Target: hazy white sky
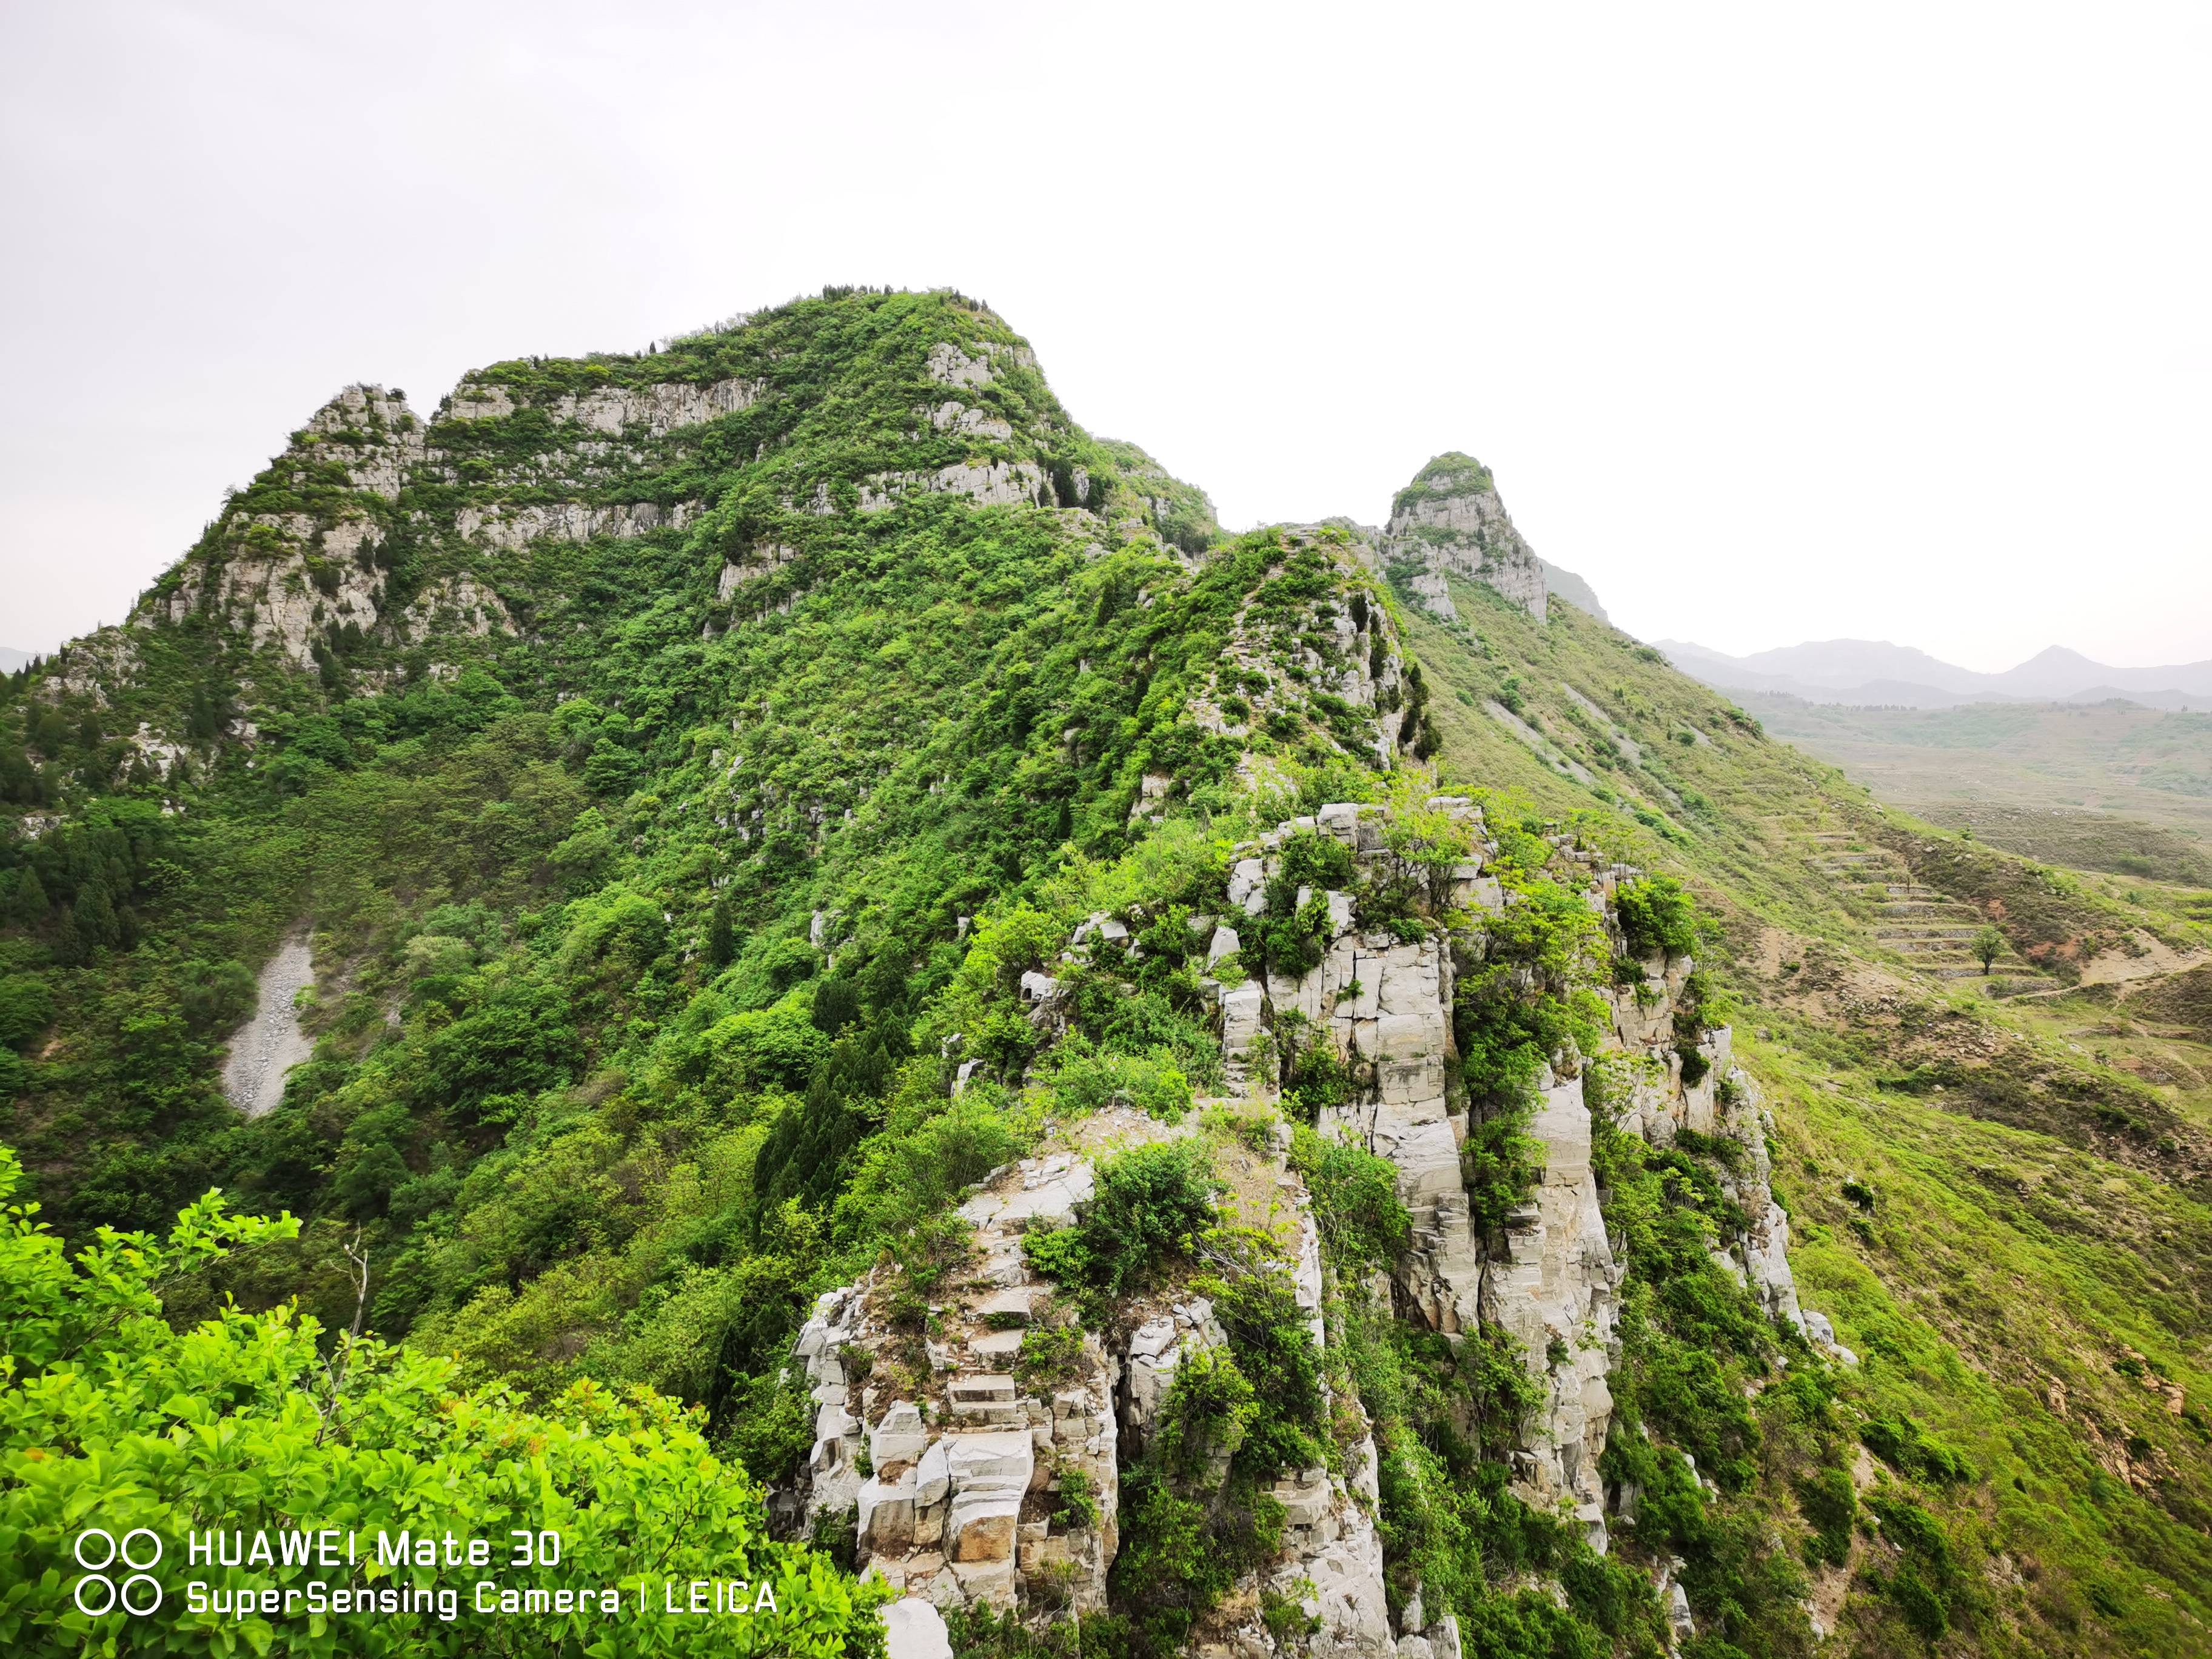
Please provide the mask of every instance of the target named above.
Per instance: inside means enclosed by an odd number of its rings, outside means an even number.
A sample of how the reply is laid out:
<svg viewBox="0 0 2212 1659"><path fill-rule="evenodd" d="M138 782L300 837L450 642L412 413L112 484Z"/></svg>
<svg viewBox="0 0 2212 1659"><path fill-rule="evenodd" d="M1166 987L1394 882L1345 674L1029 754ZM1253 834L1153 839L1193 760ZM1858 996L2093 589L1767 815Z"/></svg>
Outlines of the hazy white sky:
<svg viewBox="0 0 2212 1659"><path fill-rule="evenodd" d="M2123 665L2212 658L2212 8L2197 3L1742 5L669 4L161 3L20 0L0 9L0 643L39 649L113 619L308 413L351 380L403 386L425 413L467 367L514 355L621 348L835 282L959 286L1026 332L1071 411L1093 430L1135 440L1214 495L1225 523L1385 514L1390 492L1443 448L1480 455L1536 550L1590 580L1622 626L1739 651L1840 635L1887 637L1991 670L2058 641Z"/></svg>

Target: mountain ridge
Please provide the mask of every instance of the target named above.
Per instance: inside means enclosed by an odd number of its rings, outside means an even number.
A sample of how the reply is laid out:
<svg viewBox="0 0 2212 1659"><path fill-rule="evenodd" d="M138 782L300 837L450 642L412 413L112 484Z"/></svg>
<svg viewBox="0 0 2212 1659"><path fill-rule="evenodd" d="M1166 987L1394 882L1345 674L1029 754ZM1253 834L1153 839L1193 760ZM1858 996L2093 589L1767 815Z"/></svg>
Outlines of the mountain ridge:
<svg viewBox="0 0 2212 1659"><path fill-rule="evenodd" d="M2068 648L2052 646L2011 669L1993 674L1957 667L1917 649L1881 641L1841 639L1811 642L1735 657L1690 641L1663 640L1653 642L1687 672L1722 689L1771 691L1820 702L1937 707L1980 700L1996 702L2094 701L2120 695L2171 708L2187 699L2212 702L2212 661L2132 669L2102 665Z"/></svg>
<svg viewBox="0 0 2212 1659"><path fill-rule="evenodd" d="M1376 532L1342 520L1223 535L1201 491L1073 422L1004 320L956 295L836 289L636 356L520 360L471 372L428 421L377 388L351 387L316 414L118 628L84 638L0 703L0 1066L13 1141L70 1237L103 1223L152 1227L210 1185L308 1218L296 1242L181 1285L173 1320L301 1303L336 1331L356 1320L536 1401L633 1388L700 1412L711 1447L842 1582L878 1557L967 1656L1026 1659L1074 1639L1114 1653L1808 1655L1833 1631L1872 1651L2178 1650L2203 1626L2202 1277L2209 1147L2199 1097L2117 1035L2112 1065L2033 1024L2118 963L2185 956L2204 929L2147 889L2094 890L1891 815L1551 586L1479 462L1449 452L1421 468ZM304 933L315 981L293 1012L314 1053L250 1119L223 1099L222 1040L284 984L254 969ZM1987 921L2005 977L1978 972L1959 936Z"/></svg>

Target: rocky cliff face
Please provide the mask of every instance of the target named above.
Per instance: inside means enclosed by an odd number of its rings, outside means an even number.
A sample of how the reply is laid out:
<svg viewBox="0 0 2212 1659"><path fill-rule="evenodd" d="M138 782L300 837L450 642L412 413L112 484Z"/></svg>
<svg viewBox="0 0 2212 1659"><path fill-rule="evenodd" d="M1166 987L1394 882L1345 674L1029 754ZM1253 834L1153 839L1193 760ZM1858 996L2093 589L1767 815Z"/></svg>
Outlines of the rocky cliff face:
<svg viewBox="0 0 2212 1659"><path fill-rule="evenodd" d="M992 1176L960 1207L973 1231L952 1287L929 1308L925 1335L902 1328L893 1274L885 1270L820 1299L794 1350L813 1388L817 1439L796 1498L810 1520L849 1512L865 1570L943 1611L974 1603L1047 1623L1108 1607L1108 1574L1119 1547L1122 1472L1158 1432L1178 1370L1228 1343L1206 1297L1178 1288L1125 1303L1103 1330L1076 1332L1054 1290L1024 1261L1023 1232L1069 1224L1095 1190L1093 1160L1116 1150L1193 1134L1190 1121L1168 1127L1121 1107L1069 1127L1038 1153ZM1262 1589L1297 1605L1316 1625L1311 1651L1378 1659L1392 1651L1371 1442L1361 1442L1341 1474L1321 1467L1282 1470L1271 1492L1285 1512L1281 1559L1241 1586L1202 1651L1267 1653L1273 1648L1251 1612ZM1227 1148L1235 1188L1265 1197L1281 1248L1281 1263L1317 1347L1326 1346L1320 1245L1304 1185L1283 1160L1285 1131L1268 1152ZM1056 1329L1072 1349L1054 1371L1040 1373L1024 1339Z"/></svg>
<svg viewBox="0 0 2212 1659"><path fill-rule="evenodd" d="M1488 470L1463 453L1449 453L1431 461L1396 497L1383 542L1384 556L1404 578L1424 607L1444 617L1457 614L1443 583L1447 573L1486 583L1541 620L1546 615L1547 589L1542 566L1510 521Z"/></svg>
<svg viewBox="0 0 2212 1659"><path fill-rule="evenodd" d="M1617 1299L1625 1271L1591 1166L1593 1115L1585 1085L1601 1071L1614 1127L1662 1146L1689 1133L1735 1145L1716 1173L1751 1225L1716 1244L1716 1258L1773 1316L1827 1342L1826 1322L1800 1311L1786 1253L1787 1221L1767 1188L1763 1110L1722 1026L1684 1040L1677 1022L1693 964L1686 956L1644 957L1639 981L1604 988L1608 1021L1595 1055L1563 1049L1541 1073L1526 1133L1540 1146L1541 1176L1498 1225L1476 1217L1462 1158L1472 1125L1455 1041L1455 978L1489 950L1491 922L1522 899L1485 869L1497 850L1471 801L1437 796L1418 810L1428 840L1413 849L1386 809L1345 802L1290 821L1236 850L1221 916L1192 918L1209 970L1202 978L1243 1112L1293 1108L1281 1085L1299 1056L1326 1051L1352 1081L1345 1099L1319 1109L1316 1127L1388 1160L1413 1230L1386 1283L1338 1291L1388 1297L1398 1316L1460 1344L1504 1334L1534 1386L1510 1459L1512 1491L1538 1512L1575 1521L1601 1553L1613 1504L1598 1469L1614 1412L1607 1378L1620 1358ZM975 1231L954 1290L931 1307L928 1336L900 1335L890 1282L881 1273L823 1297L797 1345L818 1413L815 1448L796 1500L813 1516L852 1513L866 1569L939 1609L979 1601L1041 1625L1108 1604L1124 1474L1156 1431L1177 1370L1225 1340L1205 1297L1176 1291L1127 1303L1087 1331L1065 1375L1046 1382L1022 1369L1030 1332L1058 1326L1076 1343L1073 1311L1024 1260L1020 1234L1073 1221L1093 1196L1095 1161L1113 1149L1192 1133L1120 1108L1061 1127L1039 1154L993 1175L959 1212ZM1289 1517L1280 1557L1203 1630L1194 1650L1226 1656L1293 1650L1322 1656L1459 1652L1456 1621L1424 1617L1418 1592L1390 1614L1371 1439L1363 1438L1342 1469L1282 1469L1273 1492ZM1273 1192L1280 1262L1324 1355L1331 1340L1321 1254L1305 1185L1281 1158L1291 1130L1278 1119L1273 1146L1230 1187ZM1341 888L1299 888L1293 902L1317 927L1310 966L1245 973L1295 851L1319 836L1343 849ZM1637 871L1601 861L1561 836L1552 866L1579 888L1618 957L1627 951L1613 900ZM1362 917L1361 895L1420 881L1438 927L1416 933ZM1247 1614L1263 1592L1298 1605L1310 1627L1271 1639ZM1122 920L1101 913L1076 931L1067 959L1132 938ZM1024 981L1034 1024L1054 1034L1059 980L1040 972ZM1064 1501L1071 1476L1093 1499L1089 1509Z"/></svg>
<svg viewBox="0 0 2212 1659"><path fill-rule="evenodd" d="M380 558L394 525L392 505L426 454L424 428L399 396L370 386L347 387L315 415L272 463L258 499L237 501L209 531L196 555L173 569L141 603L132 622L179 626L198 615L243 636L251 651L272 650L295 669L313 669L317 647L375 629L381 620L388 556Z"/></svg>
<svg viewBox="0 0 2212 1659"><path fill-rule="evenodd" d="M1139 450L1090 440L1060 410L1028 349L995 316L957 299L930 297L925 330L861 344L813 332L828 306L788 307L676 341L645 356L522 360L471 372L424 421L397 391L349 386L310 418L248 487L235 492L196 547L156 582L121 631L71 645L58 659L53 685L110 703L135 700L158 735L179 738L185 714L143 695L143 653L131 642L149 630L206 627L249 687L288 670L369 691L424 672L450 678L469 644L532 631L518 600L530 558L552 546L612 540L680 547L706 581L719 569L788 562L799 550L848 531L851 515L878 515L931 497L1083 516L1073 531L1110 547L1144 532L1194 550L1218 530L1203 494L1170 478ZM410 662L409 653L434 640L439 660ZM451 612L466 624L449 633L439 620Z"/></svg>

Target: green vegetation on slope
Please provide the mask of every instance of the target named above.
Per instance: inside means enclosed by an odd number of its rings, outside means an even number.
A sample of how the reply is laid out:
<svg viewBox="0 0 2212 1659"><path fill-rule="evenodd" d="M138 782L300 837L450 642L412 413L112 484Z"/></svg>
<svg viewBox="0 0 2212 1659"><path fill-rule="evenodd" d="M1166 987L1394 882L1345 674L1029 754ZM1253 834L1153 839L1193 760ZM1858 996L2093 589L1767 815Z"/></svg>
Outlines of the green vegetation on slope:
<svg viewBox="0 0 2212 1659"><path fill-rule="evenodd" d="M1597 1133L1607 1220L1630 1246L1609 1483L1636 1510L1611 1559L1512 1496L1498 1461L1526 1405L1519 1355L1425 1337L1364 1294L1405 1224L1348 1149L1299 1142L1328 1243L1331 1322L1376 1438L1395 1594L1418 1575L1486 1651L1648 1653L1664 1639L1652 1572L1680 1556L1704 1659L1800 1650L1806 1595L1866 1651L2183 1651L2204 1644L2206 1139L2212 1064L2179 1002L2083 992L2000 1006L1922 975L1877 936L1882 899L1833 871L1899 854L1998 916L2016 953L2075 962L2134 929L2186 947L2204 925L2148 888L2067 882L1893 816L1627 638L1559 604L1540 625L1480 584L1453 584L1460 624L1400 612L1342 530L1220 538L1201 494L1073 426L1003 323L957 295L849 292L798 303L642 356L508 363L474 374L427 428L386 399L305 428L120 630L0 693L0 793L28 816L0 848L0 1130L73 1244L103 1223L157 1230L207 1187L301 1217L162 1287L170 1329L204 1321L289 1356L267 1402L279 1424L371 1279L361 1378L528 1426L641 1385L659 1394L593 1421L659 1439L752 1528L751 1489L805 1456L811 1409L781 1365L808 1298L882 1259L921 1308L958 1246L943 1218L961 1189L1027 1148L1044 1116L1127 1098L1170 1118L1220 1077L1186 921L1221 912L1227 847L1290 810L1381 793L1384 721L1484 796L1515 904L1459 981L1460 1084L1477 1103L1468 1170L1487 1219L1509 1212L1534 1174L1522 1128L1539 1068L1589 1048L1589 914L1551 860L1550 825L1674 878L1633 889L1623 918L1643 943L1698 945L1703 1018L1735 1000L1741 1045L1773 1088L1775 1177L1800 1227L1799 1279L1863 1363L1832 1371L1765 1323L1705 1247L1734 1222L1722 1148ZM1239 1503L1265 1553L1260 1482L1293 1455L1341 1455L1273 1303L1255 1290L1224 1363L1176 1405L1182 1431L1136 1481L1116 1643L1157 1652L1222 1588L1201 1522ZM240 1121L216 1077L258 963L303 922L316 942L315 1053L265 1117ZM1103 1291L1178 1262L1177 1182L1154 1170L1138 1261L1105 1237L1043 1246ZM1072 1033L1047 1050L1021 989L1101 909L1139 938L1067 976ZM1316 933L1293 882L1267 894L1251 951L1296 962ZM718 412L672 428L580 418L666 386ZM1410 937L1435 921L1415 880L1358 896L1370 921ZM1353 1081L1289 1047L1286 1107L1310 1115ZM262 580L288 593L301 637L234 625ZM1339 695L1347 673L1382 686L1404 639L1419 657L1369 706ZM559 508L575 533L490 535ZM1226 1474L1201 1491L1196 1449L1229 1447ZM38 1423L8 1442L19 1492ZM1296 1603L1260 1609L1289 1637Z"/></svg>
<svg viewBox="0 0 2212 1659"><path fill-rule="evenodd" d="M167 1238L104 1231L74 1256L13 1197L20 1173L12 1152L0 1151L0 1638L11 1654L57 1656L94 1650L198 1654L460 1653L526 1641L538 1651L605 1652L612 1630L624 1655L880 1653L879 1590L854 1586L812 1552L771 1540L759 1486L716 1458L674 1402L576 1385L538 1416L499 1389L457 1389L451 1362L340 1334L334 1345L287 1306L258 1316L231 1308L190 1329L167 1318L162 1290L237 1248L296 1233L295 1221L229 1217L212 1197L180 1214ZM141 1622L101 1605L98 1590L50 1616L62 1565L57 1544L90 1525L121 1540L143 1528L182 1554L187 1534L226 1535L222 1560L198 1565L198 1606L178 1589L167 1618ZM438 1537L498 1541L500 1563L470 1561L493 1591L544 1583L543 1574L513 1571L516 1535L558 1562L562 1591L527 1610L465 1601L431 1559L369 1560L357 1580L293 1548L263 1571L244 1539L278 1530L278 1516L326 1538ZM672 1612L658 1580L746 1579L746 1616L709 1622ZM428 1613L395 1617L395 1594L428 1596Z"/></svg>
<svg viewBox="0 0 2212 1659"><path fill-rule="evenodd" d="M2209 941L2187 905L2154 888L2077 879L1882 811L1837 772L1761 734L1758 721L1620 634L1557 602L1545 627L1472 584L1451 586L1465 623L1449 628L1409 609L1408 636L1434 684L1445 775L1509 789L1636 860L1679 873L1716 916L1700 952L1737 997L1737 1044L1774 1107L1775 1186L1791 1210L1799 1288L1863 1359L1830 1405L1763 1392L1757 1480L1717 1503L1723 1524L1805 1527L1813 1593L1862 1652L1903 1651L1940 1632L1946 1652L2191 1652L2207 1642L2212 1417L2200 1403L2212 1378L2207 1125L2212 1123L2212 1052L2186 1033L2185 976L2067 1000L2001 1005L1916 975L1876 939L1880 914L1836 869L1830 850L1908 845L1916 877L1995 908L2016 946L2081 961L2134 929L2183 948ZM1879 1425L1911 1424L1964 1457L1965 1479L1935 1474ZM1870 1448L1851 1499L1819 1468L1841 1437Z"/></svg>

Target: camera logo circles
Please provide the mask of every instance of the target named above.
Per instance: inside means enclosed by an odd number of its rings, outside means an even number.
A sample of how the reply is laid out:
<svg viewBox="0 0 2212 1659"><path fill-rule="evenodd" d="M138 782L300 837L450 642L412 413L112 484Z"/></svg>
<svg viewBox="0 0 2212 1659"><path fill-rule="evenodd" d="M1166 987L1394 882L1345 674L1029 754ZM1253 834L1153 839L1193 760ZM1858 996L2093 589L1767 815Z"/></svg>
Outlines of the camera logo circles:
<svg viewBox="0 0 2212 1659"><path fill-rule="evenodd" d="M92 1528L79 1534L73 1551L77 1565L86 1571L76 1586L72 1598L78 1610L88 1617L100 1617L119 1607L126 1613L143 1617L158 1610L162 1603L164 1590L149 1571L161 1562L164 1548L160 1537L149 1528L137 1528L125 1534L119 1540L103 1528ZM127 1571L118 1582L109 1571L119 1567Z"/></svg>

